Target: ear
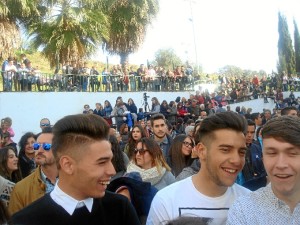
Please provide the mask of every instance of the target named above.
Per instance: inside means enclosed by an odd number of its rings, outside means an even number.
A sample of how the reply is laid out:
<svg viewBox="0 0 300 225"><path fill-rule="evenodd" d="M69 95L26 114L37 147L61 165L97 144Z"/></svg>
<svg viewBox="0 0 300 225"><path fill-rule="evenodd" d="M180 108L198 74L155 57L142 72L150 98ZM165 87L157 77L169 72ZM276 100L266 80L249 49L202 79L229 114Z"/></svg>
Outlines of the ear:
<svg viewBox="0 0 300 225"><path fill-rule="evenodd" d="M61 157L59 161L60 166L62 171L64 171L66 174L71 175L74 173L75 165L76 164L75 160L70 157L71 156L65 155Z"/></svg>
<svg viewBox="0 0 300 225"><path fill-rule="evenodd" d="M205 145L201 142L199 143L195 146L195 152L198 156L200 160L205 160L206 158L207 153L207 149Z"/></svg>

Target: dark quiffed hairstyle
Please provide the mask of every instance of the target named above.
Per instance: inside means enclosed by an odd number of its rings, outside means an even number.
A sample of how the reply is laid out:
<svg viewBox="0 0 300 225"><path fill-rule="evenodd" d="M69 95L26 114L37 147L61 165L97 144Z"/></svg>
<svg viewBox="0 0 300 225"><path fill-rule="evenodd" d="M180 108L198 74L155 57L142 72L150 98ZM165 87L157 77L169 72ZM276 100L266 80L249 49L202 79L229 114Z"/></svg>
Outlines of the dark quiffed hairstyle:
<svg viewBox="0 0 300 225"><path fill-rule="evenodd" d="M108 123L102 118L95 114L79 114L77 115L70 115L63 118L56 122L53 128L53 134L54 136L52 142L52 150L59 170L60 168L59 161L62 154L67 154L74 157L78 150L84 151L85 147L80 147L86 145L86 143L91 142L104 140L108 141L109 127ZM76 146L76 150L74 149Z"/></svg>
<svg viewBox="0 0 300 225"><path fill-rule="evenodd" d="M163 119L165 122L165 118L163 114L159 113L152 115L150 119L151 123L152 128L153 127L153 123L155 122L152 122L156 120Z"/></svg>
<svg viewBox="0 0 300 225"><path fill-rule="evenodd" d="M299 139L300 133L300 118L296 117L288 116L280 116L282 117L277 117L270 120L266 123L262 131L262 138L273 138L281 140L283 140L288 143L289 143L298 147L300 147L300 137Z"/></svg>
<svg viewBox="0 0 300 225"><path fill-rule="evenodd" d="M217 130L224 129L228 129L244 133L245 135L247 132L247 123L246 119L242 116L236 113L232 112L221 112L214 115L208 117L203 120L199 129L195 136L195 142L196 144L200 143L204 139L212 135L213 132Z"/></svg>
<svg viewBox="0 0 300 225"><path fill-rule="evenodd" d="M289 111L294 110L298 112L298 109L297 108L293 106L288 106L290 107L286 107L282 109L281 110L281 116L288 115Z"/></svg>

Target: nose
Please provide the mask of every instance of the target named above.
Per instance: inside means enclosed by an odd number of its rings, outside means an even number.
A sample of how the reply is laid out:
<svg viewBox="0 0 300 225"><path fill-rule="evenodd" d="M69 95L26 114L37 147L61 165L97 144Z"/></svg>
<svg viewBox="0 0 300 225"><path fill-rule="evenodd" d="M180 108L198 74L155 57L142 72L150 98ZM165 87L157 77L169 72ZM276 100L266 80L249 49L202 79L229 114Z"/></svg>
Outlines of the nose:
<svg viewBox="0 0 300 225"><path fill-rule="evenodd" d="M115 169L111 161L108 165L107 172L106 170L107 173L110 177L115 175L116 173Z"/></svg>
<svg viewBox="0 0 300 225"><path fill-rule="evenodd" d="M235 165L240 165L242 162L243 161L245 160L245 157L240 155L238 151L234 151L230 156L230 161L229 159L230 163L231 163Z"/></svg>
<svg viewBox="0 0 300 225"><path fill-rule="evenodd" d="M285 158L287 157L283 154L279 154L277 157L276 163L276 167L280 169L286 168L288 166L287 162L289 161Z"/></svg>

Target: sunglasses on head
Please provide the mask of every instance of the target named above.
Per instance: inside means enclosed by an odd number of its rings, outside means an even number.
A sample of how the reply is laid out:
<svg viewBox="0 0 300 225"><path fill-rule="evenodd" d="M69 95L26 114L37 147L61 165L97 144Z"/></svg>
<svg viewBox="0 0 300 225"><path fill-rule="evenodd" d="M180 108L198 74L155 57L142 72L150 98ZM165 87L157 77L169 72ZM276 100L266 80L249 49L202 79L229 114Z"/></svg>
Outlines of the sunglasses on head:
<svg viewBox="0 0 300 225"><path fill-rule="evenodd" d="M146 151L149 151L142 148L141 149L135 148L134 150L134 154L137 154L139 152L140 155L144 155Z"/></svg>
<svg viewBox="0 0 300 225"><path fill-rule="evenodd" d="M189 142L184 141L182 142L184 146L193 148L194 146L194 144Z"/></svg>
<svg viewBox="0 0 300 225"><path fill-rule="evenodd" d="M39 149L42 145L43 150L48 151L50 151L52 144L48 143L44 143L42 144L38 143L34 143L33 145L33 149L35 150L39 150Z"/></svg>
<svg viewBox="0 0 300 225"><path fill-rule="evenodd" d="M45 127L47 127L51 125L48 123L41 123L40 126Z"/></svg>

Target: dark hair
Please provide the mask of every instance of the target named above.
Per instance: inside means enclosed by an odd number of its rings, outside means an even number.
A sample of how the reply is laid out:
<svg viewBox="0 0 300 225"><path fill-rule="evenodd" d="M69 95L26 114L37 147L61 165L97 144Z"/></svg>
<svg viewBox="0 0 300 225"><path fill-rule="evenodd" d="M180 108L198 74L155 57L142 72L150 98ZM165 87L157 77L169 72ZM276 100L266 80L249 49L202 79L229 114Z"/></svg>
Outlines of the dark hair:
<svg viewBox="0 0 300 225"><path fill-rule="evenodd" d="M137 124L133 126L129 135L128 144L128 156L130 160L134 155L134 149L136 148L136 144L139 143L135 141L132 136L132 132L134 128L138 128L140 130L141 134L141 138L146 137L146 135L145 131L142 127L141 125Z"/></svg>
<svg viewBox="0 0 300 225"><path fill-rule="evenodd" d="M230 129L236 131L241 132L244 134L248 133L247 132L247 123L246 119L242 116L236 113L232 112L222 112L215 114L208 117L203 120L199 129L195 136L195 143L197 144L202 141L206 138L211 136L212 135L214 131L222 129Z"/></svg>
<svg viewBox="0 0 300 225"><path fill-rule="evenodd" d="M19 162L18 164L18 168L17 170L12 172L11 176L10 176L7 165L8 158L8 154L9 150L12 150L15 154L17 156L16 150L12 147L11 146L7 146L0 149L0 175L6 179L7 179L15 183L21 180L22 179L20 170L19 166Z"/></svg>
<svg viewBox="0 0 300 225"><path fill-rule="evenodd" d="M293 106L288 106L290 107L286 107L282 109L281 110L281 116L285 115L289 115L287 114L292 110L294 110L298 112L298 109L297 108Z"/></svg>
<svg viewBox="0 0 300 225"><path fill-rule="evenodd" d="M250 115L250 119L254 121L257 119L258 119L258 118L260 115L260 113L253 113Z"/></svg>
<svg viewBox="0 0 300 225"><path fill-rule="evenodd" d="M0 198L0 224L4 224L11 225L10 218L10 216L4 203Z"/></svg>
<svg viewBox="0 0 300 225"><path fill-rule="evenodd" d="M125 135L127 133L123 133L125 132L125 128L128 128L129 130L127 123L123 123L120 128L120 133L121 135Z"/></svg>
<svg viewBox="0 0 300 225"><path fill-rule="evenodd" d="M138 143L142 143L143 148L145 146L153 159L153 162L154 164L157 168L160 173L160 166L164 167L169 171L171 170L169 166L166 162L162 153L162 151L160 147L155 140L145 137L138 141ZM135 165L137 163L136 160L136 158L134 158Z"/></svg>
<svg viewBox="0 0 300 225"><path fill-rule="evenodd" d="M193 140L188 136L184 134L179 134L181 135L178 135L174 138L169 150L169 153L172 171L175 177L176 177L181 173L184 168L190 166L193 161L191 158L191 155L187 156L183 155L182 152L183 141L188 137L193 144Z"/></svg>
<svg viewBox="0 0 300 225"><path fill-rule="evenodd" d="M110 136L109 135L109 140L111 144L111 148L113 153L112 163L117 173L118 172L123 171L125 172L126 170L125 162L124 161L123 154L120 148L120 146L117 139L114 135Z"/></svg>
<svg viewBox="0 0 300 225"><path fill-rule="evenodd" d="M25 155L25 149L27 142L30 137L33 137L36 141L36 137L35 134L31 132L28 132L24 134L21 138L18 144L20 148L19 155L20 158L22 156Z"/></svg>
<svg viewBox="0 0 300 225"><path fill-rule="evenodd" d="M53 128L53 134L54 134L52 142L52 150L59 170L60 168L59 161L62 154L66 153L72 156L77 152L86 150L83 148L79 148L89 142L97 141L106 140L108 141L109 127L108 123L101 117L95 114L79 114L77 115L70 115L63 118L56 122ZM74 149L75 145L77 147Z"/></svg>
<svg viewBox="0 0 300 225"><path fill-rule="evenodd" d="M300 147L300 138L299 140L300 132L300 118L296 117L288 116L283 116L279 117L273 118L266 123L262 131L262 138L273 138L283 140L288 143L289 143L298 147Z"/></svg>
<svg viewBox="0 0 300 225"><path fill-rule="evenodd" d="M250 119L247 119L247 124L248 126L252 126L256 127L256 125L254 121Z"/></svg>
<svg viewBox="0 0 300 225"><path fill-rule="evenodd" d="M151 120L151 124L152 128L155 120L164 119L162 120L166 121L164 115L160 113L158 113L153 115L152 115L150 119Z"/></svg>

